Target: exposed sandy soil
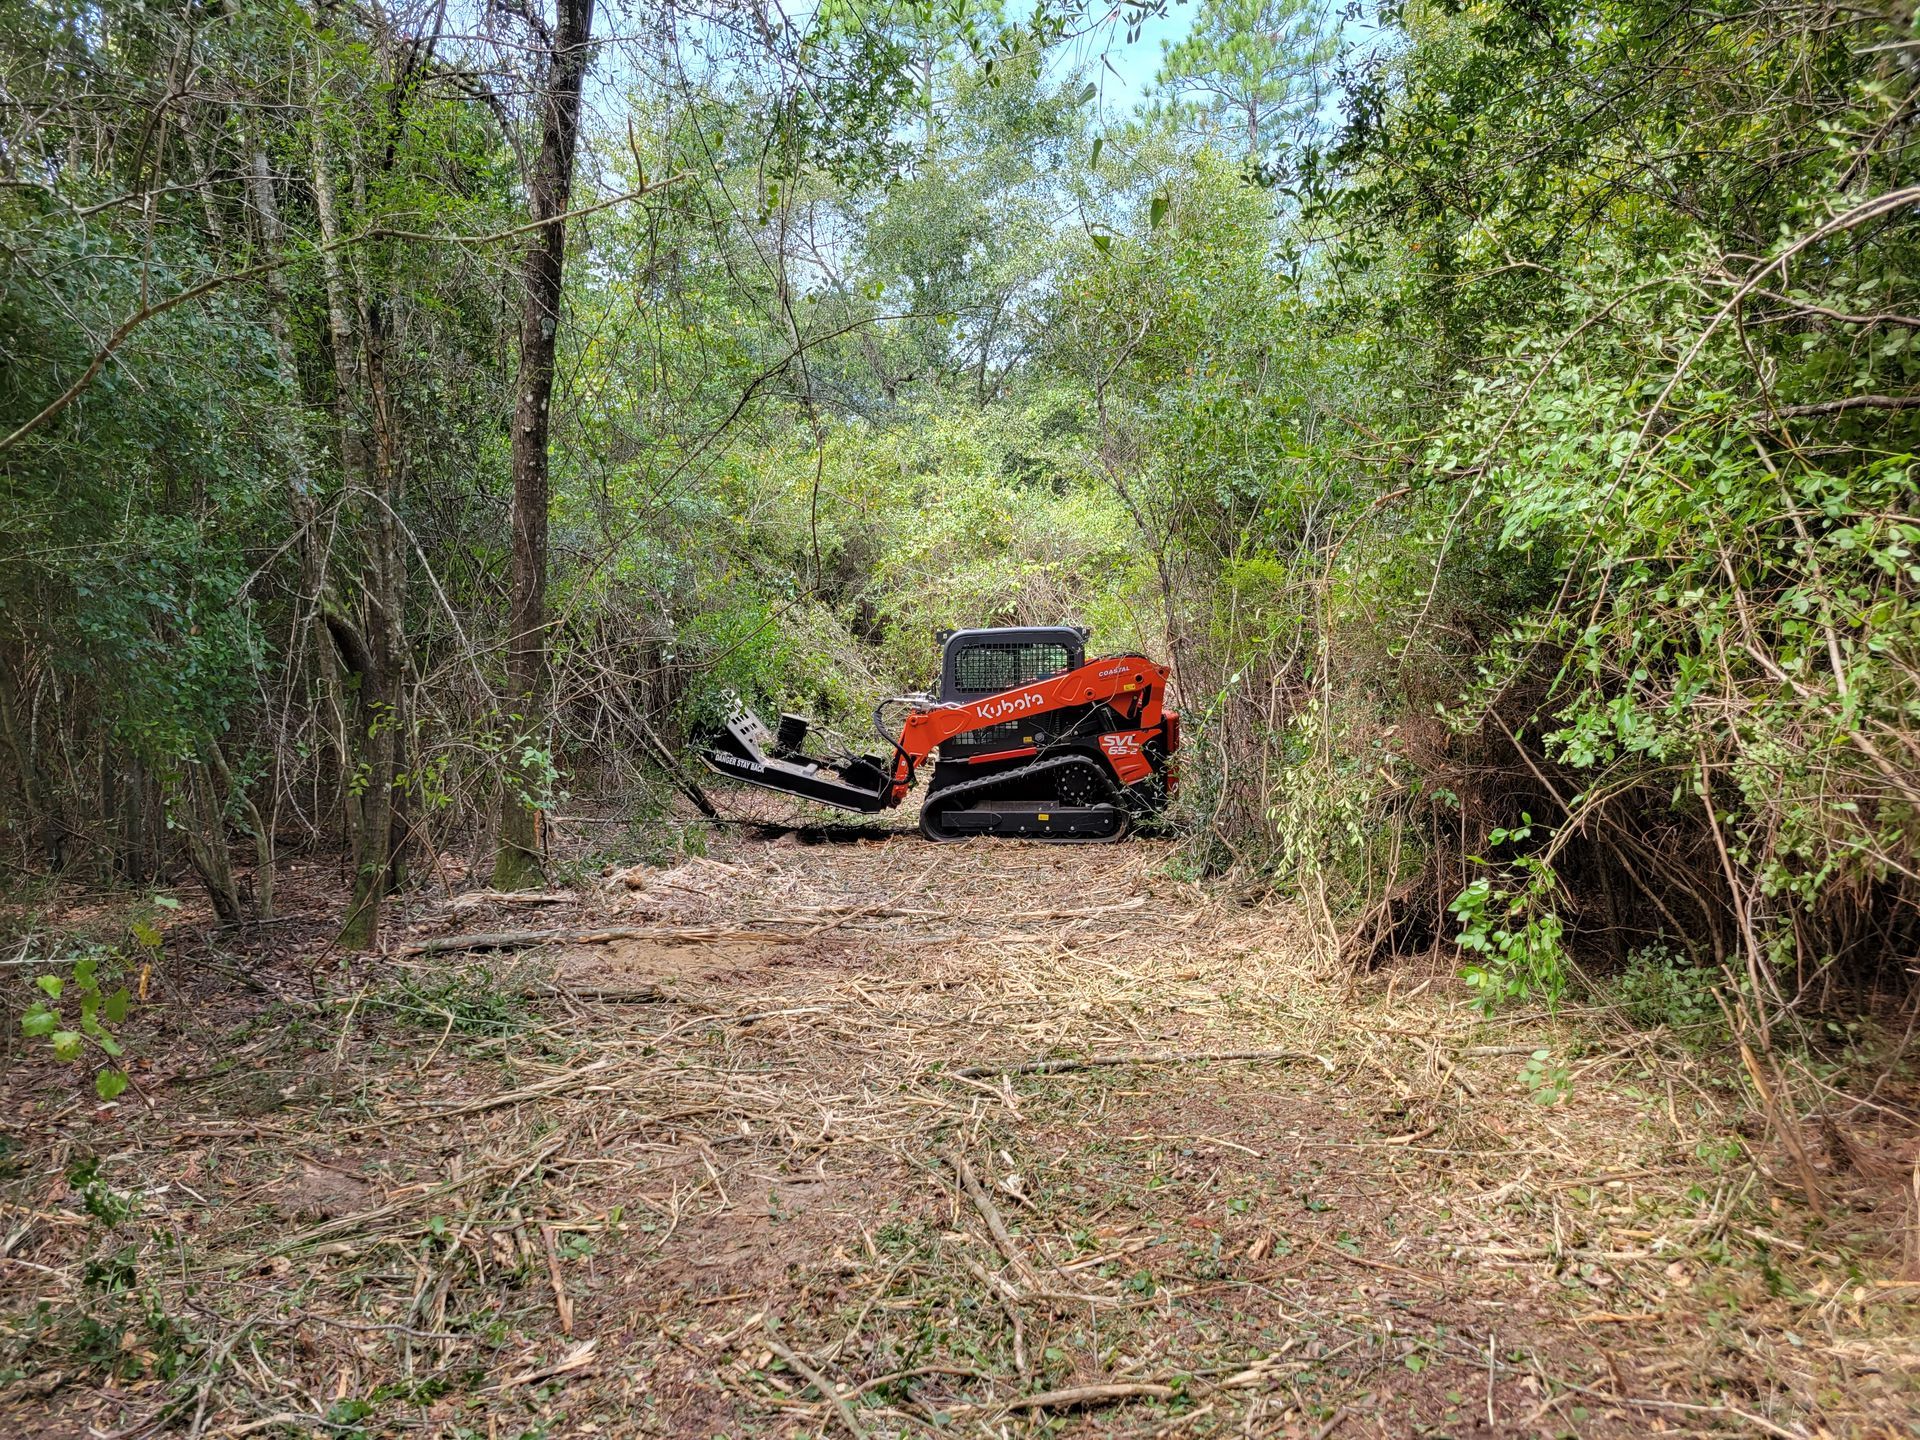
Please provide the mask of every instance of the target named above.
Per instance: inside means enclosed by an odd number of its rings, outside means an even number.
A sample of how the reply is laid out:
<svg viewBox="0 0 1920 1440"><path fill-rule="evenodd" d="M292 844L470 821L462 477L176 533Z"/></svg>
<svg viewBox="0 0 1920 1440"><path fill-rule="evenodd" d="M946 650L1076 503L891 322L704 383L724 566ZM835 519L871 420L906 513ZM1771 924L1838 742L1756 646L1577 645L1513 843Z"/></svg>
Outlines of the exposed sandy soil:
<svg viewBox="0 0 1920 1440"><path fill-rule="evenodd" d="M1443 975L1354 978L1327 964L1286 905L1243 906L1165 876L1166 847L934 846L904 836L825 846L736 839L716 858L593 883L557 904L421 903L393 929L388 958L348 964L325 950L323 874L282 886L316 906L245 953L226 953L187 915L128 1034L148 1104L76 1102L73 1076L16 1047L6 1078L0 1434L796 1436L803 1435L1559 1436L1916 1434L1920 1347L1901 1253L1915 1092L1894 1082L1845 1120L1844 1157L1823 1153L1824 1217L1802 1206L1729 1064L1586 1013L1477 1017ZM483 932L639 930L619 940L407 956L402 946ZM1520 1077L1534 1049L1548 1049L1545 1086ZM93 1190L69 1177L85 1155L102 1157Z"/></svg>

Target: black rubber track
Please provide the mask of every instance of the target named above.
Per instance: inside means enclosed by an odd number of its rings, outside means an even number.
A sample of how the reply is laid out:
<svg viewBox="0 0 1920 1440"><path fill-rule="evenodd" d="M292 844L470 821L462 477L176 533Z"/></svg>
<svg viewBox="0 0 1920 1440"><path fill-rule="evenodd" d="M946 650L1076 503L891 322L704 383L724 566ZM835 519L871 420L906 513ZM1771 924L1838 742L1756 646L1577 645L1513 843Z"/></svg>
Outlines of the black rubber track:
<svg viewBox="0 0 1920 1440"><path fill-rule="evenodd" d="M927 838L943 842L974 838L972 833L949 830L941 824L943 816L957 810L992 809L991 798L993 791L1026 787L1032 781L1070 769L1084 769L1097 793L1103 794L1117 821L1113 834L1094 836L1044 835L1005 836L984 832L989 839L1023 839L1035 843L1068 844L1114 843L1124 838L1130 829L1130 816L1111 777L1099 762L1087 755L1071 754L1041 760L1026 766L929 792L920 809L920 830ZM971 805L961 803L971 798L985 803Z"/></svg>

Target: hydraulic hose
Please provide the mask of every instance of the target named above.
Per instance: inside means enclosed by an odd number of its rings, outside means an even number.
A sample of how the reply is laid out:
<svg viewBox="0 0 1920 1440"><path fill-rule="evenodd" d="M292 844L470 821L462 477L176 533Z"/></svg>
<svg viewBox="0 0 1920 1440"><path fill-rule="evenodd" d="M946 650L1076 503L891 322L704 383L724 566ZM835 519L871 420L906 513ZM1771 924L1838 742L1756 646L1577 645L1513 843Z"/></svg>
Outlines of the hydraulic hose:
<svg viewBox="0 0 1920 1440"><path fill-rule="evenodd" d="M891 749L895 766L904 761L907 772L907 783L911 787L917 766L910 754L905 751L900 738L889 732L885 726L884 713L887 708L894 705L912 705L923 701L928 697L920 696L896 696L882 699L876 706L873 713L873 726L877 738Z"/></svg>

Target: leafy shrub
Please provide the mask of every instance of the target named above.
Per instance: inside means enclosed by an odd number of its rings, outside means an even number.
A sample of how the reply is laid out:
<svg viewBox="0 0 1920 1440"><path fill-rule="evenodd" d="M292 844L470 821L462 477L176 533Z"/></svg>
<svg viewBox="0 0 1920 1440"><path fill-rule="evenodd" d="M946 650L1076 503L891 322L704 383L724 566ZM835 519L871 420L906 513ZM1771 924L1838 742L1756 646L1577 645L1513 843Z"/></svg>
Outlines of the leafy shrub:
<svg viewBox="0 0 1920 1440"><path fill-rule="evenodd" d="M1463 965L1461 973L1472 990L1475 1005L1485 1013L1513 1000L1535 997L1555 1006L1567 985L1562 921L1551 907L1560 883L1550 864L1539 856L1521 855L1509 860L1505 877L1482 877L1472 882L1448 906L1461 925L1455 943L1478 958ZM1536 827L1527 816L1520 827L1495 829L1490 836L1491 846L1527 841Z"/></svg>
<svg viewBox="0 0 1920 1440"><path fill-rule="evenodd" d="M1612 998L1635 1024L1647 1027L1666 1025L1678 1031L1697 1033L1715 1029L1723 1019L1715 994L1715 975L1662 940L1631 951L1626 968L1612 984Z"/></svg>
<svg viewBox="0 0 1920 1440"><path fill-rule="evenodd" d="M21 1029L26 1036L45 1039L58 1059L65 1062L95 1061L93 1085L101 1100L112 1100L127 1089L130 1077L118 1063L125 1051L111 1030L126 1021L132 1002L131 992L124 983L109 991L105 988L119 973L122 961L118 951L98 946L76 958L68 975L42 974L33 982L45 998L33 1001L21 1015ZM160 935L142 924L134 930L141 944L157 954ZM72 1012L57 1007L62 1001L76 1007Z"/></svg>
<svg viewBox="0 0 1920 1440"><path fill-rule="evenodd" d="M1550 1049L1542 1048L1533 1051L1518 1074L1518 1082L1528 1090L1535 1103L1545 1106L1557 1105L1571 1093L1571 1080L1569 1067L1565 1063L1556 1062Z"/></svg>

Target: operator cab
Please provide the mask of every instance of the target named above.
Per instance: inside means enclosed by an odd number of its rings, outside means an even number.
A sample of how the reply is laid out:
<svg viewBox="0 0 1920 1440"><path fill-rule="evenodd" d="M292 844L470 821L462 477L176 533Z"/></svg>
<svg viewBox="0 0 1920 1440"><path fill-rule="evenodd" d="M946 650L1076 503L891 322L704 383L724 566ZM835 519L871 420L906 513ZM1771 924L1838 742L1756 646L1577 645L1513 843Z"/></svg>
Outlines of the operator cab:
<svg viewBox="0 0 1920 1440"><path fill-rule="evenodd" d="M945 704L966 704L1078 669L1084 662L1088 631L1074 626L975 628L941 633L943 657L938 699ZM973 763L1008 755L1010 761L1072 731L1085 717L1084 707L1069 707L1040 715L982 726L942 742L937 753L946 762Z"/></svg>
<svg viewBox="0 0 1920 1440"><path fill-rule="evenodd" d="M1059 675L1082 665L1088 631L1070 626L971 629L939 632L944 649L938 699L944 704L965 703Z"/></svg>

